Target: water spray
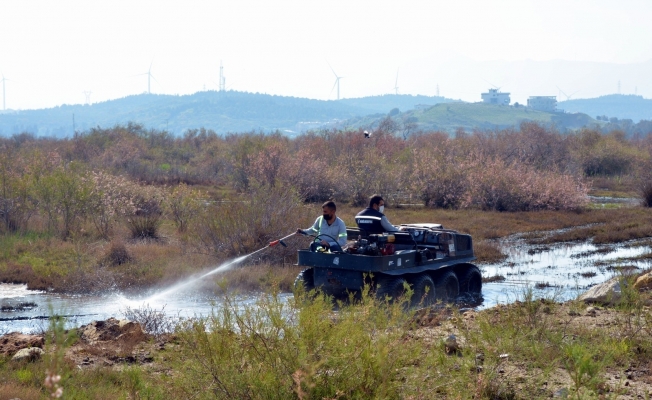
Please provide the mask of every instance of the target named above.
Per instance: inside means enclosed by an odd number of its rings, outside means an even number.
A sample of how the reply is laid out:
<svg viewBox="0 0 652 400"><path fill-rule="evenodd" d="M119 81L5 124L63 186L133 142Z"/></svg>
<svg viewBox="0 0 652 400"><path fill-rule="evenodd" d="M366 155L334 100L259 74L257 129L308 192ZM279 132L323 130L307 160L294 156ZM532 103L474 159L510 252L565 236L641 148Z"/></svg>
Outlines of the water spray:
<svg viewBox="0 0 652 400"><path fill-rule="evenodd" d="M273 247L280 244L284 247L288 246L283 240L287 239L296 234L295 232L280 239L274 240L267 245L257 250L243 256L241 256L229 262L227 262L208 272L200 276L175 285L163 291L149 297L147 300L152 301L156 300L175 292L200 280L206 277L229 269L236 264L270 247Z"/></svg>

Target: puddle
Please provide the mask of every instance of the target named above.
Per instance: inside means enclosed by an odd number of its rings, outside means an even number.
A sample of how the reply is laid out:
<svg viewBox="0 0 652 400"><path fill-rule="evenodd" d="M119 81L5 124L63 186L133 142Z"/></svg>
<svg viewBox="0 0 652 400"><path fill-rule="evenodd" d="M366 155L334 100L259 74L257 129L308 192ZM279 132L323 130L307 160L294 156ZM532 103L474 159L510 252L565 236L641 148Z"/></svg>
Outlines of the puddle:
<svg viewBox="0 0 652 400"><path fill-rule="evenodd" d="M625 197L624 198L604 196L588 196L590 201L595 204L621 204L625 205L634 206L639 204L641 200L639 198Z"/></svg>
<svg viewBox="0 0 652 400"><path fill-rule="evenodd" d="M123 318L125 312L128 308L135 309L146 307L163 312L170 317L178 319L190 318L200 316L209 316L222 299L218 296L194 290L180 291L153 302L145 298L127 298L119 294L111 294L104 296L74 295L66 295L27 290L26 285L6 284L0 284L0 310L3 306L6 311L0 311L0 335L14 331L25 333L40 333L47 329L49 324L48 318L52 313L67 316L67 328L80 326L95 320L104 320L110 317ZM243 305L254 303L257 299L256 295L236 297L237 303ZM293 294L281 294L283 300ZM29 307L15 307L21 305L29 304L35 306Z"/></svg>
<svg viewBox="0 0 652 400"><path fill-rule="evenodd" d="M591 243L567 243L548 245L528 245L518 238L501 241L503 251L509 257L502 263L479 265L484 278L493 278L504 277L504 280L483 284L484 303L478 308L488 308L500 303L508 303L520 298L531 288L535 297L540 298L544 297L562 301L575 298L592 286L619 275L623 271L634 272L652 267L650 260L629 260L652 251L650 245L635 243L597 246Z"/></svg>

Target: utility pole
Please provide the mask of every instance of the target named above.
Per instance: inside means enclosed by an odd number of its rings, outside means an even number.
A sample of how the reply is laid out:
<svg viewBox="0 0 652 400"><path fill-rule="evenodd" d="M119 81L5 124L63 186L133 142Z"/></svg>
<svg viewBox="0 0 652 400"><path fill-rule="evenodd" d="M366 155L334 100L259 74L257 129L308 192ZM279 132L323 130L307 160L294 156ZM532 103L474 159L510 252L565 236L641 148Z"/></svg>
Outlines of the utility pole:
<svg viewBox="0 0 652 400"><path fill-rule="evenodd" d="M436 96L439 97L440 95L439 86L437 83L436 90Z"/></svg>
<svg viewBox="0 0 652 400"><path fill-rule="evenodd" d="M92 92L90 91L84 91L85 99L85 103L86 105L90 105L90 96Z"/></svg>
<svg viewBox="0 0 652 400"><path fill-rule="evenodd" d="M219 86L219 91L221 92L225 91L225 79L223 71L223 65L221 60L220 62L220 67Z"/></svg>
<svg viewBox="0 0 652 400"><path fill-rule="evenodd" d="M618 92L616 93L621 94L621 82L619 79L618 84Z"/></svg>
<svg viewBox="0 0 652 400"><path fill-rule="evenodd" d="M77 134L75 121L75 117L74 112L72 116L73 124L73 135L76 140L77 138Z"/></svg>

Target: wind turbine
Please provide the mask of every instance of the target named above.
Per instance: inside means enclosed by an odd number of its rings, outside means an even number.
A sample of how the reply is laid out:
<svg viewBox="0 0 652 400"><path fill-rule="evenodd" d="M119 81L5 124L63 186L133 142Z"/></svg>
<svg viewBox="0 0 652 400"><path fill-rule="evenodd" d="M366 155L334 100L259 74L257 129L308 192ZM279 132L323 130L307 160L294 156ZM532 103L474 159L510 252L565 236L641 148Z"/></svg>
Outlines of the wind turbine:
<svg viewBox="0 0 652 400"><path fill-rule="evenodd" d="M331 94L336 85L337 87L337 100L341 99L340 98L340 89L339 82L343 77L338 76L328 62L327 62L329 66L336 78L335 83L332 89L331 90Z"/></svg>
<svg viewBox="0 0 652 400"><path fill-rule="evenodd" d="M138 74L134 76L148 75L148 88L147 93L150 94L151 94L151 79L153 79L158 83L160 84L153 76L151 73L151 69L153 62L153 60L148 70L146 73Z"/></svg>
<svg viewBox="0 0 652 400"><path fill-rule="evenodd" d="M491 86L497 91L499 92L501 88L502 87L499 87L488 81L484 79L483 80Z"/></svg>
<svg viewBox="0 0 652 400"><path fill-rule="evenodd" d="M3 74L3 73L0 72L1 77L2 75L3 93L3 111L6 111L6 107L5 92L5 81L9 80L5 78Z"/></svg>
<svg viewBox="0 0 652 400"><path fill-rule="evenodd" d="M398 95L398 90L399 88L397 83L398 81L398 75L399 71L397 68L396 80L394 90L395 88L395 94Z"/></svg>
<svg viewBox="0 0 652 400"><path fill-rule="evenodd" d="M579 92L580 91L576 91L569 95L566 94L562 89L557 86L556 87L558 88L559 92L565 96L567 101L570 100L573 95Z"/></svg>

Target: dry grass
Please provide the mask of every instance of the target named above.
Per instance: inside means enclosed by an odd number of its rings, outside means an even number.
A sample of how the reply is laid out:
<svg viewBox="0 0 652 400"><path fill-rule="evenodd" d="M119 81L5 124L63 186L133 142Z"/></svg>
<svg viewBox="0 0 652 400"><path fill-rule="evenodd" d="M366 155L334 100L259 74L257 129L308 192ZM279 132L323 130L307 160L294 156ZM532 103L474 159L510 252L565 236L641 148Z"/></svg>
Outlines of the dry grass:
<svg viewBox="0 0 652 400"><path fill-rule="evenodd" d="M496 263L504 260L508 257L502 253L500 249L496 243L484 240L479 242L474 242L474 251L477 258L477 262L482 263Z"/></svg>
<svg viewBox="0 0 652 400"><path fill-rule="evenodd" d="M550 243L585 240L592 238L594 244L619 243L631 240L652 237L652 212L643 208L634 207L632 208L623 208L607 210L592 210L586 214L595 214L601 216L594 222L587 220L586 223L594 223L595 225L580 227L561 232L542 238L529 240L530 243Z"/></svg>
<svg viewBox="0 0 652 400"><path fill-rule="evenodd" d="M38 400L43 398L41 392L38 388L32 387L27 387L10 383L11 384L0 384L0 399Z"/></svg>
<svg viewBox="0 0 652 400"><path fill-rule="evenodd" d="M590 195L610 197L636 197L636 183L633 177L609 176L596 176L587 179L590 184L592 189Z"/></svg>
<svg viewBox="0 0 652 400"><path fill-rule="evenodd" d="M471 234L476 244L482 240L502 238L516 233L554 230L592 224L610 224L625 219L633 221L645 215L650 215L649 211L638 208L606 209L592 209L579 212L565 211L509 212L489 212L477 210L451 210L433 209L422 207L412 207L410 208L388 208L385 213L391 222L396 225L404 223L425 222L440 223L446 228L452 229L465 233ZM347 226L355 226L354 216L360 210L344 206L337 214L346 221Z"/></svg>

